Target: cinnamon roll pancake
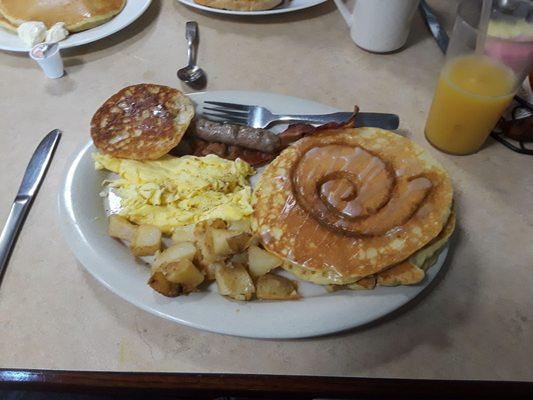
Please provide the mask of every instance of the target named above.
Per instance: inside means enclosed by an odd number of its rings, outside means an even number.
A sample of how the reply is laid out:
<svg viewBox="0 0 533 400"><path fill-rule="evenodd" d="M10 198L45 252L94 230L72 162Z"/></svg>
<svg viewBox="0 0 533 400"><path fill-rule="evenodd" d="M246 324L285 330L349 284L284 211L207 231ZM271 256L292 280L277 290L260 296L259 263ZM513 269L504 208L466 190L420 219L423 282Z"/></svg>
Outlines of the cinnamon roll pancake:
<svg viewBox="0 0 533 400"><path fill-rule="evenodd" d="M104 23L119 13L125 6L126 0L0 0L0 12L9 23L13 26L18 26L24 22L31 21L42 21L49 28L58 22L64 22L69 32L77 32L89 29L95 27Z"/></svg>
<svg viewBox="0 0 533 400"><path fill-rule="evenodd" d="M332 130L304 138L285 150L266 168L254 191L254 228L267 250L283 258L288 270L297 270L300 277L321 284L350 284L385 270L408 259L425 246L429 244L442 232L450 217L453 191L449 177L441 165L416 143L394 133L374 128Z"/></svg>

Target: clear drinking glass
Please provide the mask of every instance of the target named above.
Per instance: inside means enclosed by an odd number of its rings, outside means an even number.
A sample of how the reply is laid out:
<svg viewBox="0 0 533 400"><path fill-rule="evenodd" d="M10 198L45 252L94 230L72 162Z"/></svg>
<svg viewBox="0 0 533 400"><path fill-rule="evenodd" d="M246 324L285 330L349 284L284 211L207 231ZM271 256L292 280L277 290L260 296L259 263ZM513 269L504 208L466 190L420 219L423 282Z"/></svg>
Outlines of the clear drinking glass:
<svg viewBox="0 0 533 400"><path fill-rule="evenodd" d="M482 0L463 0L459 5L452 35L426 124L425 131L426 138L433 146L442 151L454 154L469 154L477 152L498 121L501 115L509 105L516 91L526 76L533 68L533 2L520 0L495 1L491 12L487 37L480 49L476 50L476 44L479 40Z"/></svg>

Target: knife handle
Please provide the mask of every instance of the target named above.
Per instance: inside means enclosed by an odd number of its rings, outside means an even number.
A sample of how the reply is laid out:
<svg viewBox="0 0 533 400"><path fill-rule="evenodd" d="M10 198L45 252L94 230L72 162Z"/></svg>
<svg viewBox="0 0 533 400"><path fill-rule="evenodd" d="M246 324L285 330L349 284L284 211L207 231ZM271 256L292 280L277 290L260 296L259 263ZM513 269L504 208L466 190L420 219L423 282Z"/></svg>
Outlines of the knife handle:
<svg viewBox="0 0 533 400"><path fill-rule="evenodd" d="M25 216L29 208L30 201L28 197L18 200L13 203L5 225L0 236L0 284L1 284L10 254Z"/></svg>
<svg viewBox="0 0 533 400"><path fill-rule="evenodd" d="M374 113L359 113L356 119L355 123L355 127L371 127L384 129L389 130L395 130L399 128L400 121L399 116L394 114Z"/></svg>

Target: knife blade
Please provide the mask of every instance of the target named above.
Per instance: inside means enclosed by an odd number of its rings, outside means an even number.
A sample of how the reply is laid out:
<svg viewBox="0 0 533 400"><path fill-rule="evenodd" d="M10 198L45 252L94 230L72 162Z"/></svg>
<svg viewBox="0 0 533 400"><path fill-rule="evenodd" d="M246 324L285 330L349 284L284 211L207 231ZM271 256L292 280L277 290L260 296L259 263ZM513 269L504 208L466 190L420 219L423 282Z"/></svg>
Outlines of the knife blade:
<svg viewBox="0 0 533 400"><path fill-rule="evenodd" d="M2 281L9 258L19 232L22 227L26 216L36 195L45 175L61 136L61 133L57 128L46 135L40 143L33 154L27 167L21 184L18 191L3 229L0 235L0 286Z"/></svg>
<svg viewBox="0 0 533 400"><path fill-rule="evenodd" d="M398 115L394 114L382 113L360 112L357 115L355 122L355 127L371 127L392 130L398 129L400 120ZM306 118L301 121L312 124L326 124L330 122L344 123L353 117L353 112L335 112L337 113L323 114L319 114L315 115L311 114L302 116ZM296 115L290 117L297 121ZM276 122L283 122L282 119Z"/></svg>
<svg viewBox="0 0 533 400"><path fill-rule="evenodd" d="M419 9L423 17L424 21L431 32L437 43L442 52L445 54L449 43L449 37L446 31L442 27L439 22L430 6L426 2L425 0L421 0L419 5Z"/></svg>

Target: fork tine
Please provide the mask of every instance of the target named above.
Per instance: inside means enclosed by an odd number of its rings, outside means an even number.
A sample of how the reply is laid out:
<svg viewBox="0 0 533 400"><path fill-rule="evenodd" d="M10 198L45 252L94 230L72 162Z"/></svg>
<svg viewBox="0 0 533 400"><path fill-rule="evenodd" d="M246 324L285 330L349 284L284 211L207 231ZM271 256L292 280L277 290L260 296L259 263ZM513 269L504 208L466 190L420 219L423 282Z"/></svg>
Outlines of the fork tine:
<svg viewBox="0 0 533 400"><path fill-rule="evenodd" d="M233 117L235 116L217 114L209 112L204 112L204 114L202 115L212 118L216 118L217 120L233 122L239 124L246 125L247 121L247 120L243 118Z"/></svg>
<svg viewBox="0 0 533 400"><path fill-rule="evenodd" d="M212 101L206 101L203 103L211 104L216 106L223 107L229 109L244 111L250 111L254 106L245 105L233 103L220 102Z"/></svg>
<svg viewBox="0 0 533 400"><path fill-rule="evenodd" d="M245 118L249 117L247 112L237 111L230 111L226 109L222 108L218 108L206 107L204 105L204 110L208 110L217 112L241 118Z"/></svg>

